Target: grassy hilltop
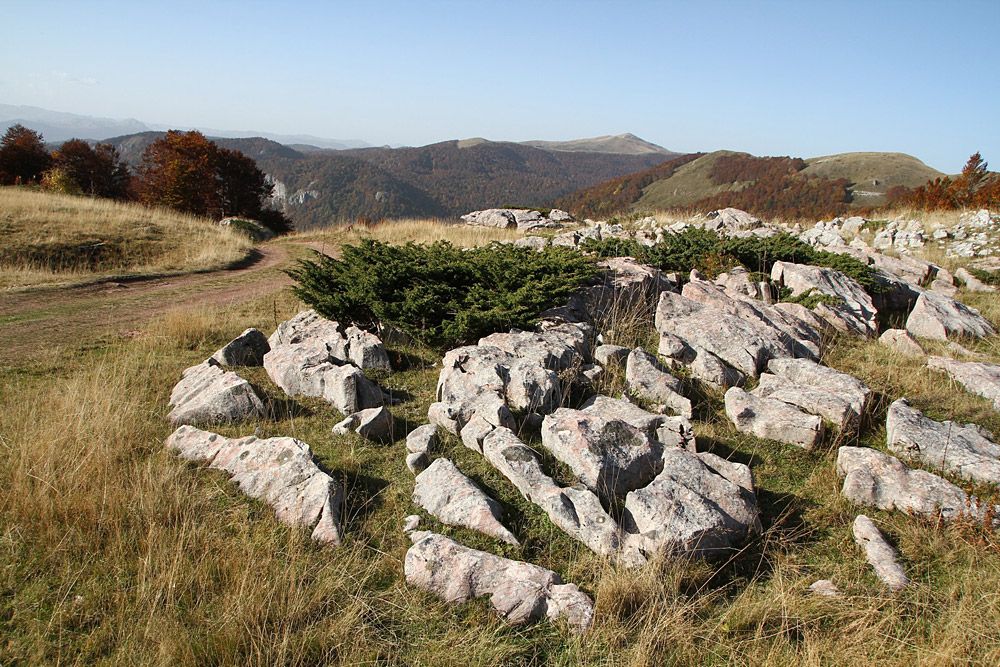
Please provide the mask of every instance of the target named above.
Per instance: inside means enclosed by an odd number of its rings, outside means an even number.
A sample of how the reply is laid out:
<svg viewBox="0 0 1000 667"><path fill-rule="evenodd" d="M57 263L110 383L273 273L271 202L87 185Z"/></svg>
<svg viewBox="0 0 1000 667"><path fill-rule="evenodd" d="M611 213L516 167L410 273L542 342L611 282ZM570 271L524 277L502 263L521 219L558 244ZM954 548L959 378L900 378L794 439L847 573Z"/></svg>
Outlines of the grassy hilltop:
<svg viewBox="0 0 1000 667"><path fill-rule="evenodd" d="M349 665L911 665L996 664L1000 659L1000 552L995 535L968 524L947 525L886 512L871 513L896 542L914 584L898 595L885 593L850 536L850 525L859 510L841 497L833 464L837 444L863 444L884 449L884 410L902 394L932 417L977 423L1000 434L1000 417L988 402L956 389L914 360L899 356L873 341L842 340L823 361L862 379L878 394L874 414L862 435L809 452L737 433L721 411L721 394L708 393L696 401L698 446L752 466L765 532L725 562L658 561L638 572L616 569L559 531L488 464L453 437L445 440L441 451L505 505L522 545L510 546L424 518L425 524L470 546L549 567L596 599L596 624L583 638L547 621L520 629L497 620L484 599L454 607L405 585L401 564L409 542L401 532L401 517L412 513L413 478L404 465L404 431L424 422L435 388L441 355L420 346L389 345L396 372L377 379L402 402L391 409L402 426L393 445L376 445L357 437L330 434L338 413L317 399L289 401L260 368L241 372L278 406L268 421L216 429L226 435L294 436L310 444L321 465L345 485L345 545L337 550L315 546L305 532L279 524L270 508L239 493L226 476L185 463L165 449L167 398L182 369L201 361L249 325L269 332L300 309L281 270L313 248L337 255L340 245L368 237L397 242L447 239L464 246L515 237L511 232L410 221L280 238L255 248L267 260L238 270L179 275L167 281L138 281L119 291L90 286L0 293L0 326L6 342L0 362L0 664ZM79 217L105 221L88 200L36 196L33 207L46 207L52 238L73 238ZM160 257L226 256L232 239L214 231L190 246L164 230ZM144 259L129 269L198 271L214 264ZM960 298L1000 325L997 296L962 293ZM834 578L845 595L837 600L815 597L806 588L819 578ZM149 222L137 211L114 232L124 239L139 237ZM648 332L632 328L619 342L648 345ZM996 339L976 347L988 360L1000 361ZM0 216L10 215L10 193L0 189ZM995 489L975 488L981 496L997 501Z"/></svg>

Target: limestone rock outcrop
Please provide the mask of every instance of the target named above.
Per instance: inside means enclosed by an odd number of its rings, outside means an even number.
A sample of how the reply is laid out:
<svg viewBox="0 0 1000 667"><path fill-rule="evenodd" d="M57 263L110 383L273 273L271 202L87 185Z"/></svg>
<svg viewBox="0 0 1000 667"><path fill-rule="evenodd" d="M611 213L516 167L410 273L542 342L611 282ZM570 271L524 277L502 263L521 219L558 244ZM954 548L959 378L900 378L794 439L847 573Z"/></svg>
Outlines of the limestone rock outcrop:
<svg viewBox="0 0 1000 667"><path fill-rule="evenodd" d="M518 540L500 521L503 513L500 504L485 494L472 480L467 477L447 458L438 458L416 477L412 501L445 524L469 528L514 545L518 544Z"/></svg>
<svg viewBox="0 0 1000 667"><path fill-rule="evenodd" d="M171 409L167 419L173 424L212 424L233 423L263 417L266 411L264 404L248 382L233 372L222 369L217 361L210 359L184 370L181 379L172 390L169 402Z"/></svg>

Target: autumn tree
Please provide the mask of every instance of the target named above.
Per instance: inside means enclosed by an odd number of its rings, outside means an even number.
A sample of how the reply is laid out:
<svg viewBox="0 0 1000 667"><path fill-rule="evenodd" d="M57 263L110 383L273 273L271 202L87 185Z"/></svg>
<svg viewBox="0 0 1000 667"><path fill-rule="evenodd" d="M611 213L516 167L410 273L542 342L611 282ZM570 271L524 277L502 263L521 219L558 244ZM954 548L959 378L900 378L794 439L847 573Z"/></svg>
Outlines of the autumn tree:
<svg viewBox="0 0 1000 667"><path fill-rule="evenodd" d="M122 160L117 150L109 144L99 144L93 148L84 140L72 139L63 144L53 155L52 166L48 177L50 181L65 183L79 192L95 196L119 199L123 199L127 196L130 174L127 166Z"/></svg>
<svg viewBox="0 0 1000 667"><path fill-rule="evenodd" d="M44 145L42 134L16 123L8 129L0 142L0 184L27 184L39 181L43 173L50 166L51 157Z"/></svg>
<svg viewBox="0 0 1000 667"><path fill-rule="evenodd" d="M977 152L970 157L960 174L954 178L945 176L934 179L919 187L914 189L903 203L926 210L943 209L976 208L980 207L993 208L1000 206L1000 175L988 171L988 165L982 158L981 154Z"/></svg>
<svg viewBox="0 0 1000 667"><path fill-rule="evenodd" d="M139 171L137 189L140 200L149 205L165 206L193 214L217 218L228 216L240 216L257 219L277 233L284 233L290 229L290 223L281 213L268 210L265 205L273 188L254 161L239 151L222 148L198 132L169 131L164 137L152 143L144 153Z"/></svg>

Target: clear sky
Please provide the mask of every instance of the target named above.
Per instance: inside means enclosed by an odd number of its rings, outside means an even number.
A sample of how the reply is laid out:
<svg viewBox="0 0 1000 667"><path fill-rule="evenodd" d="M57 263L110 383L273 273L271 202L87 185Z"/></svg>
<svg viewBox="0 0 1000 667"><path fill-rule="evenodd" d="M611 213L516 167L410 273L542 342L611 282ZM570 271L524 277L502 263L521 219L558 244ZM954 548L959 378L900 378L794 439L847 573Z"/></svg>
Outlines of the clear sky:
<svg viewBox="0 0 1000 667"><path fill-rule="evenodd" d="M201 1L61 2L0 0L0 101L92 115L136 118L145 122L319 136L411 145L478 136L499 140L562 139L630 132L679 152L729 148L764 155L812 156L847 151L876 150L908 152L939 169L954 173L976 149L1000 168L1000 1L825 2L813 0L758 2L431 2L307 2Z"/></svg>

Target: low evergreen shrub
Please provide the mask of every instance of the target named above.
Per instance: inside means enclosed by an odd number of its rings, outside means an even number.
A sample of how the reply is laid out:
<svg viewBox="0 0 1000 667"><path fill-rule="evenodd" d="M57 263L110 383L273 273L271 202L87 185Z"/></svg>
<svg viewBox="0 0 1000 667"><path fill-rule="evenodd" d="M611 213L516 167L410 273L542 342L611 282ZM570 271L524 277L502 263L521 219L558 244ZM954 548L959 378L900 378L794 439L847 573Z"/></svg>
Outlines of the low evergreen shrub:
<svg viewBox="0 0 1000 667"><path fill-rule="evenodd" d="M378 323L390 324L422 342L441 350L472 343L490 333L535 326L539 313L549 308L565 304L573 293L600 275L594 259L567 248L550 247L541 252L504 243L464 250L444 241L428 245L393 245L366 239L357 245L344 246L339 260L317 253L314 260L302 260L288 274L296 281L295 294L325 317L371 329Z"/></svg>

